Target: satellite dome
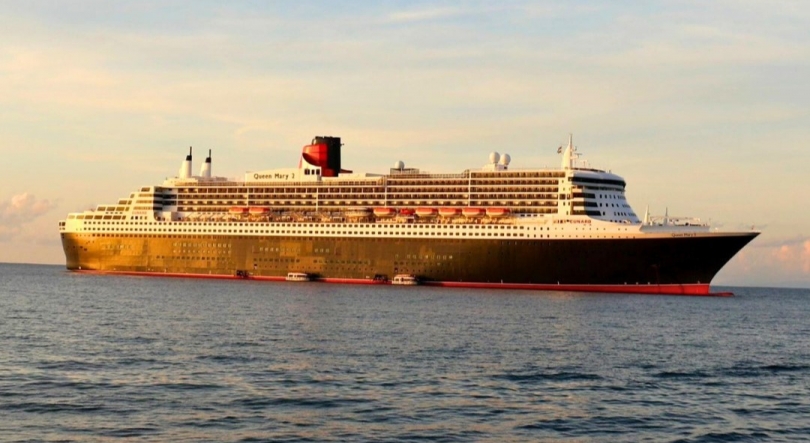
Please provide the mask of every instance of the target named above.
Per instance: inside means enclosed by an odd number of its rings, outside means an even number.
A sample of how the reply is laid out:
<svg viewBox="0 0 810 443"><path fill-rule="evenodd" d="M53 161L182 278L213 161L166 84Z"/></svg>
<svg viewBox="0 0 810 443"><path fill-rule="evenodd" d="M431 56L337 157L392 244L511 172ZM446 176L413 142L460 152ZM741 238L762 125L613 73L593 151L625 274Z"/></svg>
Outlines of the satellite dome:
<svg viewBox="0 0 810 443"><path fill-rule="evenodd" d="M394 169L401 170L403 170L405 166L404 162L400 160L394 163Z"/></svg>
<svg viewBox="0 0 810 443"><path fill-rule="evenodd" d="M490 163L495 164L499 162L500 156L498 152L492 152L489 156Z"/></svg>
<svg viewBox="0 0 810 443"><path fill-rule="evenodd" d="M500 159L500 164L504 166L508 166L511 160L511 159L510 155L505 153Z"/></svg>

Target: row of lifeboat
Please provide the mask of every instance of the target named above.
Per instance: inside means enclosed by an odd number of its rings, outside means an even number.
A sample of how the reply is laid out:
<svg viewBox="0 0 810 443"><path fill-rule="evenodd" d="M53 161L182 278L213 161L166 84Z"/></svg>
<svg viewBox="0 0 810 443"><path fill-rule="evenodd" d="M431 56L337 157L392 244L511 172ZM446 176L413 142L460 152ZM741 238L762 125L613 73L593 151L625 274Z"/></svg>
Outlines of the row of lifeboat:
<svg viewBox="0 0 810 443"><path fill-rule="evenodd" d="M266 207L249 207L238 206L229 208L229 213L232 215L266 215L270 213L270 208Z"/></svg>
<svg viewBox="0 0 810 443"><path fill-rule="evenodd" d="M380 218L391 217L398 215L405 216L410 216L415 215L421 218L427 218L439 216L444 217L454 217L461 215L471 218L487 216L492 217L503 217L509 215L510 211L508 208L481 208L475 207L453 208L433 208L423 207L414 209L406 208L398 209L390 207L378 207L373 210L374 215Z"/></svg>
<svg viewBox="0 0 810 443"><path fill-rule="evenodd" d="M375 217L382 218L398 216L416 216L422 218L429 218L438 216L450 218L462 215L469 218L488 216L494 218L507 216L511 211L507 208L483 208L475 207L453 208L438 208L422 207L414 209L409 208L377 207L372 211ZM270 208L266 207L246 207L238 206L229 208L230 215L266 215L270 213ZM368 215L369 208L350 208L348 212L358 213L354 215L361 216Z"/></svg>

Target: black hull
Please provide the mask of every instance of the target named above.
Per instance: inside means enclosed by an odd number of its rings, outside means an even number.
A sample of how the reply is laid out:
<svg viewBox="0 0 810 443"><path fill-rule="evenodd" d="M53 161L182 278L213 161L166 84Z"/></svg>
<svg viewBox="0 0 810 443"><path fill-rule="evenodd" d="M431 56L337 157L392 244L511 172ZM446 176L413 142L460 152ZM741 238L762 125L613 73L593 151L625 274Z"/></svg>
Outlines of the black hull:
<svg viewBox="0 0 810 443"><path fill-rule="evenodd" d="M376 275L391 278L397 274L414 274L423 282L461 286L498 286L548 289L552 284L565 289L615 292L686 293L708 292L708 285L717 272L743 247L758 234L757 233L699 234L687 237L651 235L647 238L516 240L343 238L312 237L182 236L94 234L63 234L62 238L68 270L200 276L248 276L254 278L280 279L289 272L304 272L320 279L338 281L362 281L372 279ZM629 291L615 290L625 286L643 288ZM662 292L660 286L676 287Z"/></svg>

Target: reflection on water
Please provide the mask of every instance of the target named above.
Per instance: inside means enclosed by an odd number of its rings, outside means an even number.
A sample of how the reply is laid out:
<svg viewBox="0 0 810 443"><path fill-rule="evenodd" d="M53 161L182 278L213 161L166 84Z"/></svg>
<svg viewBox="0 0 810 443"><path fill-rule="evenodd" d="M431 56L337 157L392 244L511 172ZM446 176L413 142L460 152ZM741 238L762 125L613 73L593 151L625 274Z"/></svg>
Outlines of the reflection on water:
<svg viewBox="0 0 810 443"><path fill-rule="evenodd" d="M674 441L803 440L808 435L810 358L809 291L740 288L735 298L706 298L462 290L416 287L357 286L92 276L68 273L60 267L0 265L0 417L0 440L108 440L127 437L148 441L216 440L237 441L367 441L371 440L504 441Z"/></svg>

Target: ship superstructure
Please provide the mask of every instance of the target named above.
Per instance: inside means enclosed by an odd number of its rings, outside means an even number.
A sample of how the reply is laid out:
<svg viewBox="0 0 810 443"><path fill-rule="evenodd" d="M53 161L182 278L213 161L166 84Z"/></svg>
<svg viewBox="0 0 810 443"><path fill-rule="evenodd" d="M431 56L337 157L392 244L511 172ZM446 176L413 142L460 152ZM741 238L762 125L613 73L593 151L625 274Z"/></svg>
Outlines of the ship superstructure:
<svg viewBox="0 0 810 443"><path fill-rule="evenodd" d="M71 214L59 225L69 269L127 273L283 280L290 273L303 273L315 280L366 283L386 282L395 275L411 275L421 283L450 286L523 288L618 292L709 294L709 281L732 256L758 234L754 232L719 233L697 219L638 217L625 198L625 180L607 171L578 166L578 153L571 140L558 150L562 157L560 169L512 169L510 155L492 153L483 168L452 174L430 174L397 162L388 174L355 173L341 168L341 140L337 137L316 137L302 151L297 167L248 172L239 180L213 176L210 150L198 176L193 175L191 149L176 176L157 186L142 187L114 205L100 205L94 210Z"/></svg>

